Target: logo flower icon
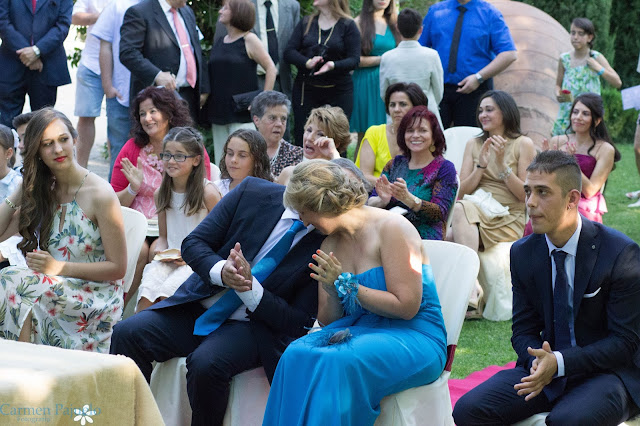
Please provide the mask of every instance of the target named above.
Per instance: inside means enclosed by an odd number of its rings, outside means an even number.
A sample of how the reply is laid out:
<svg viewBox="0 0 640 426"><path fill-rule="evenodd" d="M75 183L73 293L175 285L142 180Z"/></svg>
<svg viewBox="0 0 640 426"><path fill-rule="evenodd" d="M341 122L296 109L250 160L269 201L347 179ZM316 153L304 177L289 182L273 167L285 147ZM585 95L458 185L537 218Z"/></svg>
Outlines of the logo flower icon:
<svg viewBox="0 0 640 426"><path fill-rule="evenodd" d="M82 426L85 426L87 422L89 423L93 423L91 416L97 415L95 410L90 410L90 405L84 405L82 410L75 408L74 411L76 415L73 420L75 421L79 421Z"/></svg>

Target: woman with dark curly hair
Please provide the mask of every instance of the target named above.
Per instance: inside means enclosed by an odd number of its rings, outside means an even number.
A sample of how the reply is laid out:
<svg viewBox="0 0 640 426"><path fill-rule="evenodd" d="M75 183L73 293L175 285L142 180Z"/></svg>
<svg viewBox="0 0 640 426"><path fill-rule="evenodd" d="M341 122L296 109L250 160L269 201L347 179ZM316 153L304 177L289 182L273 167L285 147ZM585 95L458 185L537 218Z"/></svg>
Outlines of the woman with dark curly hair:
<svg viewBox="0 0 640 426"><path fill-rule="evenodd" d="M164 138L171 128L193 126L187 102L177 96L175 92L162 87L147 87L137 95L131 107L132 138L127 141L116 158L111 179L111 184L122 205L141 212L149 219L157 217L154 194L161 185L164 167L159 155L162 151ZM149 249L155 238L145 241L140 254L131 289L126 299L126 303L138 288L144 267L150 261L149 256L155 252ZM207 179L210 177L210 159L205 149L204 158ZM157 233L149 236L157 237Z"/></svg>
<svg viewBox="0 0 640 426"><path fill-rule="evenodd" d="M263 179L269 181L273 181L270 162L267 152L267 145L265 139L257 130L239 129L232 133L228 138L223 149L224 155L219 164L221 179L214 182L223 196L233 189L247 177L251 176Z"/></svg>
<svg viewBox="0 0 640 426"><path fill-rule="evenodd" d="M388 162L376 184L376 196L369 199L369 205L388 209L397 206L408 209L406 217L417 229L422 239L431 239L442 240L445 236L447 218L454 203L458 187L455 166L442 156L446 146L445 139L437 118L426 106L417 106L410 110L402 119L398 128L397 144L402 154L397 156Z"/></svg>
<svg viewBox="0 0 640 426"><path fill-rule="evenodd" d="M75 159L74 150L77 134L70 121L64 114L49 107L37 112L30 122L25 134L26 148L23 164L23 183L0 206L0 233L14 235L18 230L23 239L18 246L26 257L27 267L10 266L1 270L0 303L0 338L89 351L108 352L113 325L121 318L123 289L121 280L126 270L126 246L122 214L116 195L107 182L79 165Z"/></svg>

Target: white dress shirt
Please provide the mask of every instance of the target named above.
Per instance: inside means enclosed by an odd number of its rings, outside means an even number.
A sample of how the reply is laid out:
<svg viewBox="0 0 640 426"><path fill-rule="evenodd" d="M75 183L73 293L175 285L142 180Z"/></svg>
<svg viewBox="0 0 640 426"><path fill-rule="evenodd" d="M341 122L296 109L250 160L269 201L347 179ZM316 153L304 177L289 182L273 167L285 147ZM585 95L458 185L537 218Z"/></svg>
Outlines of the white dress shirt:
<svg viewBox="0 0 640 426"><path fill-rule="evenodd" d="M253 260L248 262L252 267L260 261L277 243L291 227L294 220L299 220L298 213L288 208L283 213L280 219L275 226L266 241ZM260 302L264 292L262 285L253 277L252 289L244 292L236 292L243 303L228 319L248 321L245 310L248 308L252 313L255 310ZM222 281L221 271L227 260L221 260L214 265L210 271L210 277L212 284L224 287L226 287ZM227 291L223 291L200 302L207 309L213 305ZM307 234L315 228L309 225L306 230L302 230L296 234L291 247L293 247Z"/></svg>
<svg viewBox="0 0 640 426"><path fill-rule="evenodd" d="M574 233L563 247L557 247L551 242L545 233L545 236L549 251L549 256L551 257L552 283L552 290L555 289L556 275L556 267L554 258L552 255L553 250L561 250L567 253L565 260L565 269L567 276L567 281L569 286L568 293L569 319L570 334L572 347L576 345L573 315L573 299L575 272L576 256L579 239L582 226L582 219L578 214L578 224ZM558 368L557 377L562 377L565 373L564 362L562 354L558 351L553 351L556 357Z"/></svg>
<svg viewBox="0 0 640 426"><path fill-rule="evenodd" d="M258 7L257 8L257 17L259 24L260 32L258 35L266 51L268 52L268 42L266 18L267 10L264 4L266 0L257 0ZM279 20L278 7L278 0L272 0L271 12L274 23L274 30L277 34ZM262 66L258 64L257 67L257 75L265 75L266 72ZM276 66L276 69L279 70L279 62ZM278 49L280 51L280 45Z"/></svg>

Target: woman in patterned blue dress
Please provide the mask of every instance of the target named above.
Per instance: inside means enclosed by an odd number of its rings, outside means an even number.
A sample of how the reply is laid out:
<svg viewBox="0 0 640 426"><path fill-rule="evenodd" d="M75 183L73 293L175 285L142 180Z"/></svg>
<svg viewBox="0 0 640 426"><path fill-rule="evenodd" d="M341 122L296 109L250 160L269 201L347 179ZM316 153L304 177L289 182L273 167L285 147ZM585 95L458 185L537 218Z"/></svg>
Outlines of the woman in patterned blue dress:
<svg viewBox="0 0 640 426"><path fill-rule="evenodd" d="M422 239L443 240L445 236L447 219L453 206L458 188L455 166L441 155L446 148L444 135L440 127L436 116L424 106L418 106L410 110L403 118L398 128L397 143L402 153L388 162L376 184L376 191L367 204L388 209L399 206L408 210L405 216L418 230Z"/></svg>
<svg viewBox="0 0 640 426"><path fill-rule="evenodd" d="M399 215L365 205L367 194L361 182L352 177L340 167L325 160L312 160L296 166L284 196L285 204L298 212L305 225L312 224L327 237L313 259L311 276L319 282L319 299L318 322L326 325L323 329L296 340L287 349L280 360L273 380L263 425L373 425L380 411L380 400L388 395L433 382L442 373L446 359L446 332L431 268L417 231L406 219Z"/></svg>
<svg viewBox="0 0 640 426"><path fill-rule="evenodd" d="M25 255L27 267L8 267L0 271L0 338L89 351L108 352L113 325L121 318L123 302L122 278L126 269L126 247L121 209L116 194L106 181L78 165L74 157L74 150L77 134L66 116L50 107L37 112L30 122L25 134L26 153L24 157L22 185L0 204L0 232L11 235L19 231L24 238L18 246Z"/></svg>

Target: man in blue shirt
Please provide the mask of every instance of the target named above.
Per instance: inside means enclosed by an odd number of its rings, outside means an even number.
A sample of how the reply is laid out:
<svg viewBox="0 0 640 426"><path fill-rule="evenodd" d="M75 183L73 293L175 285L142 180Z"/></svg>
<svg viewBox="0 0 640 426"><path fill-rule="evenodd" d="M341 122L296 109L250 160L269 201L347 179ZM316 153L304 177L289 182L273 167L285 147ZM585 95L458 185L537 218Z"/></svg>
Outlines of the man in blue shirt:
<svg viewBox="0 0 640 426"><path fill-rule="evenodd" d="M452 126L476 126L476 114L479 98L488 90L493 88L492 78L508 67L517 57L515 45L502 15L494 6L483 0L447 0L431 6L423 22L423 32L418 42L424 46L433 48L438 51L444 71L444 95L440 105L441 118L445 128Z"/></svg>

